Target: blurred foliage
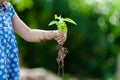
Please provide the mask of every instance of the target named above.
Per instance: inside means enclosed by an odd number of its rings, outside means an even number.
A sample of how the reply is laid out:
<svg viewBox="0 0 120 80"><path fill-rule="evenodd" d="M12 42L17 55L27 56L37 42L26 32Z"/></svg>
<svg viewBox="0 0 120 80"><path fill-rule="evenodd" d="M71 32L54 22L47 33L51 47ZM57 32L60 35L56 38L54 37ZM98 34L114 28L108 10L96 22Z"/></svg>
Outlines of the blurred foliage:
<svg viewBox="0 0 120 80"><path fill-rule="evenodd" d="M119 35L120 29L120 0L69 0L7 0L9 1L14 5L15 9L19 16L26 24L32 28L44 29L47 30L56 29L56 27L48 27L48 23L54 18L54 14L62 15L62 17L68 17L74 20L79 25L75 26L71 24L68 24L69 28L68 33L68 37L66 43L63 45L68 48L69 52L69 53L65 59L65 73L67 73L75 76L82 79L89 77L94 78L99 78L103 80L109 77L113 76L116 70L117 54L119 53L120 45L119 47L120 41L120 33ZM24 66L32 68L33 67L43 67L57 73L57 64L56 60L57 52L56 46L57 44L54 40L36 43L30 43L25 41L19 37L17 35L18 45L19 43L20 59Z"/></svg>

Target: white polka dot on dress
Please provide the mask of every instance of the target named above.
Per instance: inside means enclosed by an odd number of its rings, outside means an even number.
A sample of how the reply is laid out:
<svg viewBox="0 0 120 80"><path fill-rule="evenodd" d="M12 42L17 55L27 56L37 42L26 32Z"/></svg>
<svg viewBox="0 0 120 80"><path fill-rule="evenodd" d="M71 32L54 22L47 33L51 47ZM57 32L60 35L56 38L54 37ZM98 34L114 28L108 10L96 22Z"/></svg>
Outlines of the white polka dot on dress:
<svg viewBox="0 0 120 80"><path fill-rule="evenodd" d="M0 16L0 21L2 21L2 18Z"/></svg>
<svg viewBox="0 0 120 80"><path fill-rule="evenodd" d="M14 39L11 39L11 42L14 42Z"/></svg>
<svg viewBox="0 0 120 80"><path fill-rule="evenodd" d="M8 38L8 34L5 34L5 38Z"/></svg>
<svg viewBox="0 0 120 80"><path fill-rule="evenodd" d="M4 59L0 59L0 62L3 63L4 63Z"/></svg>
<svg viewBox="0 0 120 80"><path fill-rule="evenodd" d="M5 47L5 46L1 46L1 47L4 51Z"/></svg>
<svg viewBox="0 0 120 80"><path fill-rule="evenodd" d="M2 75L2 71L0 71L0 75Z"/></svg>
<svg viewBox="0 0 120 80"><path fill-rule="evenodd" d="M1 27L4 25L0 24L0 28Z"/></svg>
<svg viewBox="0 0 120 80"><path fill-rule="evenodd" d="M6 67L3 65L1 65L0 68L3 69Z"/></svg>
<svg viewBox="0 0 120 80"><path fill-rule="evenodd" d="M11 54L10 57L13 58L14 56L14 54Z"/></svg>
<svg viewBox="0 0 120 80"><path fill-rule="evenodd" d="M3 79L7 78L7 75L3 75Z"/></svg>

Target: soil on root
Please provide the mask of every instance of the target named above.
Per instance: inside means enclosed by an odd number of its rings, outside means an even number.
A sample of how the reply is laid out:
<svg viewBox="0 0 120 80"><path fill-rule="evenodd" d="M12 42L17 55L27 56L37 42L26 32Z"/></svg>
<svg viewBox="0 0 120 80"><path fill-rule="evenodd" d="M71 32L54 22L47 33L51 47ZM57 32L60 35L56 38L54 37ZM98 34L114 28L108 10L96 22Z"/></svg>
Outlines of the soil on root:
<svg viewBox="0 0 120 80"><path fill-rule="evenodd" d="M58 45L58 51L59 49L58 54L58 55L56 59L58 64L58 74L59 76L61 72L63 76L64 74L64 59L66 56L68 52L67 48L64 47L60 45Z"/></svg>

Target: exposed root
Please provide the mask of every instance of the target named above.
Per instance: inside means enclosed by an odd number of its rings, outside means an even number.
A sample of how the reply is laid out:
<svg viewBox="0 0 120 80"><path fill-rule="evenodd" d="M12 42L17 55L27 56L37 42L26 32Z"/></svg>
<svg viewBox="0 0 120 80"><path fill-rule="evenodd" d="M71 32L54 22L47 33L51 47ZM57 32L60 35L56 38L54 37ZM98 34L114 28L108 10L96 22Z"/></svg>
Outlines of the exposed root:
<svg viewBox="0 0 120 80"><path fill-rule="evenodd" d="M58 64L58 74L59 76L61 72L64 76L64 59L66 56L68 52L68 50L64 47L60 45L58 45L58 49L59 49L58 55L56 59Z"/></svg>

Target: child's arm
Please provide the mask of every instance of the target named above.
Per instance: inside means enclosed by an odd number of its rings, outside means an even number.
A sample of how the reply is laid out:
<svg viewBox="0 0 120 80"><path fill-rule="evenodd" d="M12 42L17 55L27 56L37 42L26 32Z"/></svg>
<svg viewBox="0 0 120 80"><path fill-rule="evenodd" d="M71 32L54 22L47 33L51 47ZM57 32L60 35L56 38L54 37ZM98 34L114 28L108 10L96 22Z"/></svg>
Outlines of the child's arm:
<svg viewBox="0 0 120 80"><path fill-rule="evenodd" d="M63 44L65 42L66 38L66 34L61 34L56 30L45 30L31 29L18 17L17 13L16 12L13 18L13 25L15 32L25 40L31 42L37 42L47 40L53 39L58 40L56 41L60 44Z"/></svg>

